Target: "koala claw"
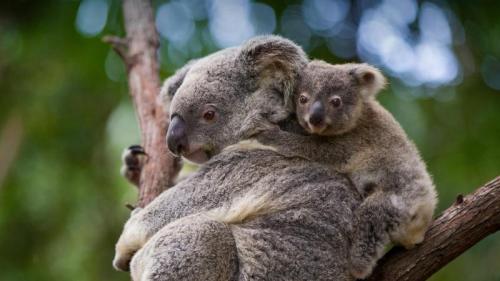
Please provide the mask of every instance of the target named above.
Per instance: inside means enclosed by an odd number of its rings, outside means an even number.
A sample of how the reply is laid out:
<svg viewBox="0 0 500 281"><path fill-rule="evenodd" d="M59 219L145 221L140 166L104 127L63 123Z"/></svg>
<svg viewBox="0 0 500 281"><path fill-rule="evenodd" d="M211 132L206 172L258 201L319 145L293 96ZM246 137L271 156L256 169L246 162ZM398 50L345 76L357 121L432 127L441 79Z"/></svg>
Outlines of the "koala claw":
<svg viewBox="0 0 500 281"><path fill-rule="evenodd" d="M121 173L128 181L137 186L139 186L140 177L142 169L146 161L148 156L140 145L133 145L124 150L122 157L122 162Z"/></svg>

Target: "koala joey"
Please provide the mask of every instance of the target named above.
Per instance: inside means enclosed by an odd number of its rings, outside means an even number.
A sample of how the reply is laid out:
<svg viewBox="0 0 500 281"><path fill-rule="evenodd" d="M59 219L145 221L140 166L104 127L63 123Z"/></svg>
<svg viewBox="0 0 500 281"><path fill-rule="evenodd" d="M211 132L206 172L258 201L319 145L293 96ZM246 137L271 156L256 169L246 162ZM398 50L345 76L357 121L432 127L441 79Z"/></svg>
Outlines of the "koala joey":
<svg viewBox="0 0 500 281"><path fill-rule="evenodd" d="M366 64L354 64L332 65L322 61L312 61L305 68L296 91L291 100L300 124L310 135L303 136L276 129L259 133L256 138L262 143L272 146L285 155L302 157L317 162L327 164L336 171L347 174L364 199L357 211L359 222L351 250L351 271L356 278L364 278L369 275L389 241L410 248L421 242L430 223L437 201L435 187L415 146L408 138L396 120L373 98L385 86L385 77L375 68Z"/></svg>

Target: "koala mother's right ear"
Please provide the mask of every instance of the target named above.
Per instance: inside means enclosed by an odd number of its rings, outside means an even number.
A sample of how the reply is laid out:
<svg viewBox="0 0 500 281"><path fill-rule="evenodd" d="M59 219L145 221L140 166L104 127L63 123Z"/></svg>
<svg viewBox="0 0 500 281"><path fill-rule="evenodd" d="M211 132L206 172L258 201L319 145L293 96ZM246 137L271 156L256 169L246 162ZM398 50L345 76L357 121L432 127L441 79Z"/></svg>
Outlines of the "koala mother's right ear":
<svg viewBox="0 0 500 281"><path fill-rule="evenodd" d="M167 79L165 81L160 91L160 97L161 97L163 101L170 100L172 99L176 92L183 82L186 75L189 71L191 68L193 64L197 62L197 59L192 59L194 60L191 60L185 65L181 68L177 70L174 74Z"/></svg>
<svg viewBox="0 0 500 281"><path fill-rule="evenodd" d="M243 65L249 72L247 76L256 78L259 87L271 87L281 92L284 96L286 106L292 106L293 93L301 72L308 63L308 59L302 48L293 42L280 36L270 35L254 37L241 46L239 58Z"/></svg>

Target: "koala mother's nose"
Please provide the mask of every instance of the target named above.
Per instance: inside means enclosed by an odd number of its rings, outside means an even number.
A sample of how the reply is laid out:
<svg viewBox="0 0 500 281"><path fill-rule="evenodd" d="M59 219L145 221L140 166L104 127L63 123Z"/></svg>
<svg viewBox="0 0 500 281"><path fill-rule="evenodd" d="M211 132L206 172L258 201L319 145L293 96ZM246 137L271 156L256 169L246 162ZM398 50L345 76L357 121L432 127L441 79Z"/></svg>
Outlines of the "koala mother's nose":
<svg viewBox="0 0 500 281"><path fill-rule="evenodd" d="M320 104L322 103L318 101L314 103L313 104L310 110L309 123L314 126L319 126L323 125L324 121L324 109L322 104Z"/></svg>
<svg viewBox="0 0 500 281"><path fill-rule="evenodd" d="M174 115L171 119L167 134L167 144L170 151L175 155L180 156L182 152L186 152L188 149L188 141L186 132L187 128L184 120L180 116Z"/></svg>

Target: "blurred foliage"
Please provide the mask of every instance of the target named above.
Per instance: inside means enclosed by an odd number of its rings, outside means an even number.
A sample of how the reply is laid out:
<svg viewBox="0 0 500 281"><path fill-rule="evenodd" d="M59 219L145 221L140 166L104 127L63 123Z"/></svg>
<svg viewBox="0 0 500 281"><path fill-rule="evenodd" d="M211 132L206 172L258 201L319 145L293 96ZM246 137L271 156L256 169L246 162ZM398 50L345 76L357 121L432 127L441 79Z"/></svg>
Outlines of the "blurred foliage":
<svg viewBox="0 0 500 281"><path fill-rule="evenodd" d="M129 280L128 275L114 271L111 266L115 243L129 212L123 203L135 201L136 191L118 175L120 151L127 145L139 142L138 128L127 92L125 70L118 57L99 38L104 34L123 35L120 1L100 1L105 18L89 20L79 13L84 1L0 1L0 266L0 280ZM464 29L465 42L452 47L461 65L462 77L453 83L439 87L409 87L403 79L392 78L390 86L380 97L381 101L399 120L420 149L436 182L440 196L440 211L451 204L458 193L468 193L500 173L500 92L494 89L500 80L498 62L500 51L500 22L496 1L437 1L455 14ZM484 240L432 277L434 281L457 280L500 280L500 238L497 233ZM202 15L193 28L188 22L187 28L193 29L189 52L183 53L170 46L173 35L163 38L160 52L163 78L191 58L205 55L218 49L219 44L206 31L207 22ZM311 57L339 63L347 61L333 55L322 37L312 34L309 39L307 49ZM282 17L290 3L267 1L278 19ZM275 34L286 30L282 21L275 19ZM81 27L82 21L98 24ZM154 1L157 8L165 1ZM271 11L262 5L260 11Z"/></svg>

